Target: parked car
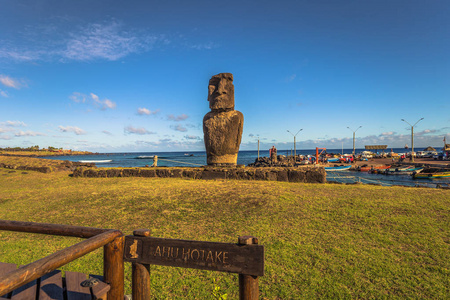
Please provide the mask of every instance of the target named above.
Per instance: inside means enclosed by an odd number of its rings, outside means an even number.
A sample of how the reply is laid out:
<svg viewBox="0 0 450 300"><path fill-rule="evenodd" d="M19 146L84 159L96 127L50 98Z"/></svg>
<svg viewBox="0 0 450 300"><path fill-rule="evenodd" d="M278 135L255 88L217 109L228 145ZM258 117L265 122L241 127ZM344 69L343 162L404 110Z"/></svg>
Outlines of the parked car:
<svg viewBox="0 0 450 300"><path fill-rule="evenodd" d="M444 156L444 154L445 153L442 152L438 153L434 155L433 154L433 159L436 160L443 160Z"/></svg>
<svg viewBox="0 0 450 300"><path fill-rule="evenodd" d="M362 151L361 156L361 158L365 159L363 158L368 159L373 158L373 154L374 155L371 151Z"/></svg>

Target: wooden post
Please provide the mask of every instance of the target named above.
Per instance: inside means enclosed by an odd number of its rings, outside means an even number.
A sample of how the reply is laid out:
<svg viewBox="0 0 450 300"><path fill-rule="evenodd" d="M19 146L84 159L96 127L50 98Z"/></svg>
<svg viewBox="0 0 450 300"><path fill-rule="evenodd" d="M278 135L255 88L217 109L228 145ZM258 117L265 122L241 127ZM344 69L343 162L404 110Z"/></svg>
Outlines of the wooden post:
<svg viewBox="0 0 450 300"><path fill-rule="evenodd" d="M150 299L151 294L150 289L150 265L148 264L132 263L132 300L145 300ZM147 237L151 236L151 231L148 229L138 229L133 232L133 236Z"/></svg>
<svg viewBox="0 0 450 300"><path fill-rule="evenodd" d="M124 236L121 236L104 246L104 279L107 283L111 284L111 288L107 296L109 300L123 300L124 296L124 263L123 259L124 243Z"/></svg>
<svg viewBox="0 0 450 300"><path fill-rule="evenodd" d="M255 300L259 299L259 284L258 277L256 276L239 274L239 300ZM251 236L242 236L238 238L238 244L243 245L258 244L258 238Z"/></svg>

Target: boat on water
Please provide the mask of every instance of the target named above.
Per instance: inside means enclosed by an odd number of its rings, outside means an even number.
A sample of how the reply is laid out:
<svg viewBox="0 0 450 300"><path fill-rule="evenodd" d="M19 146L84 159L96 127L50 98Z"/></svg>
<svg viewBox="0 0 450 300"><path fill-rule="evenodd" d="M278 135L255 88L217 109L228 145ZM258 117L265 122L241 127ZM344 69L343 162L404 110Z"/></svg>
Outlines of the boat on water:
<svg viewBox="0 0 450 300"><path fill-rule="evenodd" d="M324 167L325 171L340 171L349 170L351 167L351 165L347 165L349 166L338 166L328 167Z"/></svg>
<svg viewBox="0 0 450 300"><path fill-rule="evenodd" d="M425 169L422 167L417 167L413 168L410 168L395 172L389 173L391 175L410 175L417 174L423 171Z"/></svg>
<svg viewBox="0 0 450 300"><path fill-rule="evenodd" d="M340 160L340 158L327 158L327 160L329 163L334 162L339 162Z"/></svg>
<svg viewBox="0 0 450 300"><path fill-rule="evenodd" d="M422 172L424 169L423 167L407 166L398 166L396 167L392 167L385 170L384 174L389 175L411 175L413 174Z"/></svg>
<svg viewBox="0 0 450 300"><path fill-rule="evenodd" d="M409 171L415 168L414 166L408 165L395 165L388 168L386 170L386 174L390 174L393 173Z"/></svg>
<svg viewBox="0 0 450 300"><path fill-rule="evenodd" d="M426 179L445 178L450 178L450 171L436 171L438 172L433 172L417 173L412 175L414 179Z"/></svg>
<svg viewBox="0 0 450 300"><path fill-rule="evenodd" d="M359 171L363 172L367 172L377 170L383 170L383 171L390 168L392 166L390 165L382 165L378 166L361 166L359 169Z"/></svg>

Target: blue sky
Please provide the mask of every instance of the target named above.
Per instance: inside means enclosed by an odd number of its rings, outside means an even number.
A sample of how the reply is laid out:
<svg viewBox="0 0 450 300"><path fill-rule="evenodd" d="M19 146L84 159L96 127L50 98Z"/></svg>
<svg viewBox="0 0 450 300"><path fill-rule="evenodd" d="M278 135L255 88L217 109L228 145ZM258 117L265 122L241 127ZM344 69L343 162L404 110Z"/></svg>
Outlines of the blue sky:
<svg viewBox="0 0 450 300"><path fill-rule="evenodd" d="M450 4L447 0L289 1L130 1L0 0L0 147L51 146L103 152L204 150L202 126L203 116L208 112L207 87L210 76L224 72L234 73L236 109L244 114L244 130L240 150L255 150L259 136L262 149L275 145L279 149L293 149L293 137L287 130L294 133L303 128L297 136L297 149L352 147L352 130L356 130L356 146L385 144L389 147L401 147L411 143L410 128L401 118L412 124L424 117L415 127L415 147L442 146L444 137L450 142Z"/></svg>

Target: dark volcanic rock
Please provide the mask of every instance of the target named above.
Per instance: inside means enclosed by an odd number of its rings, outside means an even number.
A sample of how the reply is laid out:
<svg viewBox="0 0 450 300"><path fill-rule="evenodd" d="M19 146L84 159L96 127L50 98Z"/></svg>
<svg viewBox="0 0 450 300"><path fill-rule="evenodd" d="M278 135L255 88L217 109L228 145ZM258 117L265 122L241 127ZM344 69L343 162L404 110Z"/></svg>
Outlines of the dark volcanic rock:
<svg viewBox="0 0 450 300"><path fill-rule="evenodd" d="M242 135L244 118L241 112L234 110L234 96L233 75L230 73L221 73L211 77L209 82L208 91L208 100L211 111L204 116L203 123L204 139L207 156L207 164L215 166L222 165L236 165L238 153Z"/></svg>

